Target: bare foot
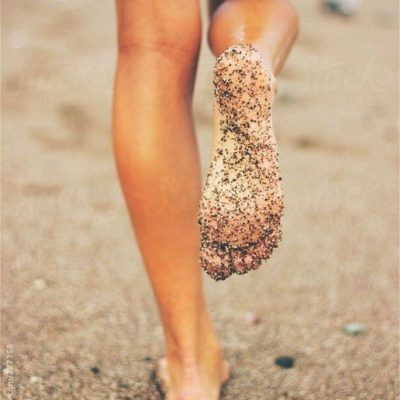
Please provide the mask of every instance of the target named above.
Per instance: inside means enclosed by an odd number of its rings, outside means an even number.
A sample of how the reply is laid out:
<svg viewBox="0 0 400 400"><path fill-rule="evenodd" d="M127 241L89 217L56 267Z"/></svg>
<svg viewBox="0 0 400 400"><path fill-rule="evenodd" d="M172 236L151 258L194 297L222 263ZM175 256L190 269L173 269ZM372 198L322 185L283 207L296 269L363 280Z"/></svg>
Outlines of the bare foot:
<svg viewBox="0 0 400 400"><path fill-rule="evenodd" d="M170 370L174 367L169 368L168 362L165 356L158 361L156 372L157 378L161 386L162 391L165 395L165 400L218 400L220 396L221 385L229 379L229 365L226 361L222 361L219 369L213 379L202 379L201 374L197 373L195 368L191 367L187 367L186 370L179 374L183 379L178 384L172 385L170 375L174 372ZM216 371L208 371L214 373L214 376Z"/></svg>
<svg viewBox="0 0 400 400"><path fill-rule="evenodd" d="M212 161L203 192L198 215L202 241L200 258L203 269L216 280L225 279L234 273L242 274L259 267L262 261L268 259L281 238L280 222L284 207L278 160L278 149L272 127L271 110L275 94L274 77L264 66L261 55L251 44L240 44L226 49L217 59L214 72L215 114L215 136Z"/></svg>

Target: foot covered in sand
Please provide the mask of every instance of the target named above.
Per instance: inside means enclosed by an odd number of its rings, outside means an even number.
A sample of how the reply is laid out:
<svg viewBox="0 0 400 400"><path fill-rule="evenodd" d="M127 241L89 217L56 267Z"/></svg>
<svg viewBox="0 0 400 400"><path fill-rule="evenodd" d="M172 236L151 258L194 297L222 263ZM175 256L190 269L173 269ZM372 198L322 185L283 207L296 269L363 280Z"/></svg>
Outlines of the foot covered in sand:
<svg viewBox="0 0 400 400"><path fill-rule="evenodd" d="M272 127L271 109L275 93L273 76L264 65L260 52L252 44L239 44L228 48L217 58L214 71L214 85L215 103L214 107L215 131L213 154L210 169L202 195L198 216L201 234L200 262L203 268L210 276L217 280L225 279L234 273L241 274L258 268L262 262L270 257L273 250L281 239L281 227L280 223L284 208L278 159L278 149Z"/></svg>

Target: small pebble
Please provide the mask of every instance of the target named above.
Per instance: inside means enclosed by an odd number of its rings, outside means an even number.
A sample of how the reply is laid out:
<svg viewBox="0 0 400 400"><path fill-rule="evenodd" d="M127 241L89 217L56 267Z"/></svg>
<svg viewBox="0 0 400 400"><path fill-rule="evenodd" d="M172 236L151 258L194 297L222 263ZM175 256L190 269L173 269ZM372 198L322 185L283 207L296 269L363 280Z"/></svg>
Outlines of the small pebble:
<svg viewBox="0 0 400 400"><path fill-rule="evenodd" d="M277 357L275 360L275 364L280 367L286 369L291 368L295 365L294 364L295 359L289 356L280 356L282 357Z"/></svg>
<svg viewBox="0 0 400 400"><path fill-rule="evenodd" d="M366 329L366 328L363 324L355 322L353 323L348 323L343 325L342 328L343 332L348 335L351 336L356 336L365 333Z"/></svg>
<svg viewBox="0 0 400 400"><path fill-rule="evenodd" d="M244 316L245 322L250 325L255 325L259 323L261 321L260 316L253 312L247 312Z"/></svg>
<svg viewBox="0 0 400 400"><path fill-rule="evenodd" d="M287 90L281 89L277 96L277 101L280 103L293 103L297 101L299 99L291 91Z"/></svg>
<svg viewBox="0 0 400 400"><path fill-rule="evenodd" d="M357 13L360 7L360 0L323 0L323 6L328 10L333 13L335 13L344 16L351 16Z"/></svg>
<svg viewBox="0 0 400 400"><path fill-rule="evenodd" d="M41 377L35 376L31 376L30 379L30 383L37 383L41 381L42 379Z"/></svg>
<svg viewBox="0 0 400 400"><path fill-rule="evenodd" d="M101 371L99 367L95 366L91 368L91 372L96 375L100 374Z"/></svg>
<svg viewBox="0 0 400 400"><path fill-rule="evenodd" d="M34 280L33 284L36 290L42 290L46 288L47 286L47 284L45 280L40 278L35 280Z"/></svg>

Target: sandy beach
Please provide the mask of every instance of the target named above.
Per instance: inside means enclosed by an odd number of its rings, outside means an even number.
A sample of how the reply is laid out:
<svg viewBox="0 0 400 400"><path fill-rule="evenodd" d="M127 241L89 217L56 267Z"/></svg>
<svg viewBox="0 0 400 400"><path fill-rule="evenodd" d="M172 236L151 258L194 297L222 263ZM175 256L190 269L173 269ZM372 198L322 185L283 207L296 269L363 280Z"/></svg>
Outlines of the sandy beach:
<svg viewBox="0 0 400 400"><path fill-rule="evenodd" d="M278 96L274 112L274 124L279 146L286 206L283 222L283 241L270 260L258 270L217 283L204 274L206 297L226 356L232 367L232 376L223 393L222 400L394 400L399 398L398 150L398 1L363 1L359 13L349 19L321 12L317 1L296 0L301 22L300 37L278 81ZM64 0L4 1L2 6L3 22L2 49L3 54L2 185L2 393L5 399L151 400L160 398L150 374L157 359L163 355L162 336L157 311L118 182L112 152L110 126L113 76L116 56L114 2ZM212 71L214 60L204 39L199 63L194 108L203 176L208 172L212 137ZM355 336L345 335L342 326L353 321L364 325L365 333ZM294 366L285 370L274 363L280 355L294 358Z"/></svg>

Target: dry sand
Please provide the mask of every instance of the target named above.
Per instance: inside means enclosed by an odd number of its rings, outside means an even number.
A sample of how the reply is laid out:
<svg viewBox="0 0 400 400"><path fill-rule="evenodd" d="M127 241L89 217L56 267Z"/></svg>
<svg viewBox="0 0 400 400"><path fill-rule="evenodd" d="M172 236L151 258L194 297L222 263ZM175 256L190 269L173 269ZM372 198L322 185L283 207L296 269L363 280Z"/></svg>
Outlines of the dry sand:
<svg viewBox="0 0 400 400"><path fill-rule="evenodd" d="M359 15L352 20L321 14L316 1L297 0L303 30L279 82L279 96L275 110L275 126L280 149L287 210L283 221L284 239L269 263L258 271L217 283L204 276L209 306L234 373L222 399L226 400L308 399L323 400L390 400L398 398L398 203L397 0L365 1ZM4 0L3 5L3 163L2 176L3 211L2 292L3 395L12 386L14 399L158 399L155 388L148 379L155 360L162 355L162 336L155 306L129 222L114 168L110 137L110 111L113 68L115 63L114 12L112 2L86 1ZM201 57L194 105L203 170L207 170L211 140L211 79L213 59L204 43ZM341 325L355 320L366 325L367 333L353 338L342 334ZM296 358L294 368L284 370L274 365L274 358L283 354ZM261 316L258 324L248 325L243 317L249 311ZM7 375L7 344L13 373Z"/></svg>

